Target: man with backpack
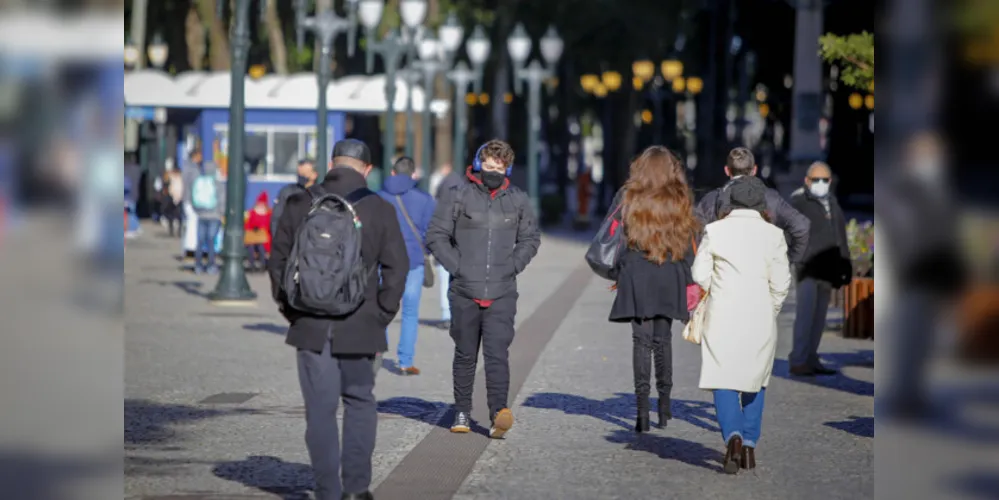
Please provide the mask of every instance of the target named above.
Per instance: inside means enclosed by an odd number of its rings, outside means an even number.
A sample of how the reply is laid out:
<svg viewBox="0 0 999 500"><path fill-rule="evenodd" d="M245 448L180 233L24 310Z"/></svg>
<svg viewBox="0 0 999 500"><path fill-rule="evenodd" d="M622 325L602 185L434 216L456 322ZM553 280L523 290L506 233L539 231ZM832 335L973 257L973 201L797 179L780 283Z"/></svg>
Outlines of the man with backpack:
<svg viewBox="0 0 999 500"><path fill-rule="evenodd" d="M452 187L442 194L427 233L428 246L436 259L450 274L449 298L451 313L450 334L455 343L453 370L455 417L451 427L451 432L468 433L471 427L470 413L476 365L480 344L484 355L487 397L491 422L489 437L500 438L513 426L513 415L508 406L509 374L508 349L513 340L518 295L516 276L525 270L540 246L540 232L527 194L509 183L515 153L510 145L500 140L491 140L478 149L462 183Z"/></svg>
<svg viewBox="0 0 999 500"><path fill-rule="evenodd" d="M272 210L271 235L276 234L278 222L282 214L288 198L292 195L303 191L313 186L318 178L318 173L315 168L313 159L300 159L297 166L297 177L296 182L285 186L279 191L274 203Z"/></svg>
<svg viewBox="0 0 999 500"><path fill-rule="evenodd" d="M395 207L406 245L409 258L409 265L404 294L402 299L400 337L397 352L399 372L404 375L420 375L420 370L413 365L419 325L419 308L423 286L433 287L433 269L429 262L425 241L427 228L434 212L435 202L431 196L417 187L415 162L412 158L403 156L395 162L391 176L385 179L383 188L378 194Z"/></svg>
<svg viewBox="0 0 999 500"><path fill-rule="evenodd" d="M393 205L367 189L366 177L372 168L368 145L355 139L343 139L334 145L329 171L323 182L289 197L274 234L268 269L272 285L272 294L283 316L290 322L286 343L297 349L297 365L307 419L306 441L316 481L317 500L368 499L377 426L377 407L373 391L375 376L372 366L375 354L387 350L385 330L398 311L410 266L406 248ZM345 405L342 444L337 425L337 410L341 397Z"/></svg>
<svg viewBox="0 0 999 500"><path fill-rule="evenodd" d="M719 213L723 213L730 204L730 188L742 178L756 176L757 167L753 153L746 147L738 147L731 150L726 159L725 173L730 179L725 185L706 194L696 206L695 214L703 225L716 221ZM809 220L788 203L776 190L768 188L765 194L767 212L771 215L773 224L782 229L788 239L788 259L793 264L801 262L807 249L810 224Z"/></svg>
<svg viewBox="0 0 999 500"><path fill-rule="evenodd" d="M220 229L225 207L225 192L224 184L217 178L215 164L211 162L204 162L200 150L196 149L190 156L191 163L196 166L185 182L184 191L185 202L190 204L197 217L197 242L194 254L194 270L197 275L206 272L215 275L218 271L216 260L216 238Z"/></svg>

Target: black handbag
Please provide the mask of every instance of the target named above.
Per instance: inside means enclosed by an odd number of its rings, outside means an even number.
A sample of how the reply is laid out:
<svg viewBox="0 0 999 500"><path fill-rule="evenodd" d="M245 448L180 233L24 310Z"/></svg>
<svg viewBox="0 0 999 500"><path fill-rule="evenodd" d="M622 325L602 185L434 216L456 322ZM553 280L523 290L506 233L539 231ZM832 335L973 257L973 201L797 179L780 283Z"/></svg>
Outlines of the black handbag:
<svg viewBox="0 0 999 500"><path fill-rule="evenodd" d="M618 215L621 209L619 204L612 213L604 220L587 251L585 255L585 259L593 272L602 278L612 281L616 280L616 269L625 244L623 225Z"/></svg>

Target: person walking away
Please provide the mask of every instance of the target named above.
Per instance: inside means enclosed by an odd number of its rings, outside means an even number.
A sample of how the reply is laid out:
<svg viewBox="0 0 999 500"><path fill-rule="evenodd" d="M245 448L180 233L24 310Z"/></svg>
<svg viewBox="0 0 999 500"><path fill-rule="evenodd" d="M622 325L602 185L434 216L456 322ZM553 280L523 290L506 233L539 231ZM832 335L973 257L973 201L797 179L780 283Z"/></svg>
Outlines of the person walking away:
<svg viewBox="0 0 999 500"><path fill-rule="evenodd" d="M416 165L412 158L403 157L395 162L391 176L386 179L379 195L395 207L398 222L405 240L409 262L409 268L402 300L400 338L397 351L399 371L404 375L420 375L420 370L414 366L414 361L419 325L419 308L426 271L433 271L426 268L426 258L428 254L425 243L426 233L435 208L435 201L430 195L417 188Z"/></svg>
<svg viewBox="0 0 999 500"><path fill-rule="evenodd" d="M165 175L165 190L163 215L166 219L170 237L180 236L183 215L182 208L184 201L184 185L182 177L179 171L174 167L172 162L168 162L167 171Z"/></svg>
<svg viewBox="0 0 999 500"><path fill-rule="evenodd" d="M724 171L730 180L722 187L708 192L698 203L695 211L703 226L719 219L719 214L726 212L729 205L730 189L733 185L744 180L755 178L758 170L753 153L746 147L738 147L731 150L727 157ZM788 240L789 250L788 258L791 263L799 263L803 259L808 246L809 220L796 210L775 189L767 188L765 198L767 211L773 218L773 223L784 231Z"/></svg>
<svg viewBox="0 0 999 500"><path fill-rule="evenodd" d="M274 299L290 325L285 343L296 348L299 379L306 411L306 442L316 482L316 500L371 499L370 486L378 416L374 389L375 375L372 366L375 353L387 350L385 330L399 309L409 267L406 246L392 205L367 189L366 178L372 168L369 146L355 139L344 139L334 144L329 172L324 181L289 197L275 233L268 267ZM345 259L337 265L323 255L318 268L302 257L313 251L336 252ZM337 410L341 399L344 405L342 441L339 434ZM312 209L313 200L324 200L316 209ZM338 195L343 203L329 196ZM325 289L327 294L315 295Z"/></svg>
<svg viewBox="0 0 999 500"><path fill-rule="evenodd" d="M513 415L508 406L509 376L508 350L513 338L518 295L516 276L523 272L536 254L540 245L540 233L533 210L525 193L509 183L515 153L510 145L500 140L492 140L479 147L472 165L464 171L468 182L450 188L442 194L427 233L428 246L436 259L450 274L451 283L448 294L452 318L450 334L455 343L453 370L455 414L451 432L469 433L473 385L480 344L483 352L489 414L492 424L488 435L493 438L502 438L513 425Z"/></svg>
<svg viewBox="0 0 999 500"><path fill-rule="evenodd" d="M704 329L701 334L701 367L699 388L712 391L717 418L726 447L722 468L727 474L736 474L740 468L755 469L755 451L760 438L766 390L770 380L776 352L777 334L776 318L789 291L791 279L786 240L782 230L769 222L766 199L766 186L757 178L731 186L731 203L719 220L706 226L692 268L693 279L706 291Z"/></svg>
<svg viewBox="0 0 999 500"><path fill-rule="evenodd" d="M817 161L809 167L804 181L806 186L793 192L791 200L792 206L809 219L810 225L808 244L804 259L796 265L796 310L793 339L793 347L789 355L790 374L798 376L831 375L837 371L824 367L820 361L818 350L824 330L832 291L848 284L852 278L852 267L846 233L846 223L844 215L835 197L830 191L832 173L828 165Z"/></svg>
<svg viewBox="0 0 999 500"><path fill-rule="evenodd" d="M287 200L291 195L302 192L311 187L315 184L318 178L318 173L315 168L313 159L303 159L298 161L297 170L297 177L296 182L285 186L279 191L277 196L274 201L271 223L271 235L275 234L277 229L277 225L282 214Z"/></svg>
<svg viewBox="0 0 999 500"><path fill-rule="evenodd" d="M683 166L674 154L663 146L652 146L645 150L631 165L629 178L615 197L610 213L613 218L620 215L627 244L615 268L617 293L608 320L632 325L634 385L638 412L635 431L649 432L650 382L653 358L658 396L658 424L663 428L672 417L670 406L672 383L672 365L671 328L673 320L688 321L686 286L692 283L690 268L694 258L693 244L701 225L694 215L692 193L686 181Z"/></svg>
<svg viewBox="0 0 999 500"><path fill-rule="evenodd" d="M265 271L267 267L267 258L271 251L271 245L272 235L271 231L272 223L272 213L268 204L269 198L266 191L260 193L253 207L247 215L244 224L244 243L247 248L250 271Z"/></svg>
<svg viewBox="0 0 999 500"><path fill-rule="evenodd" d="M185 185L185 190L186 201L190 202L197 216L197 242L194 258L194 270L197 275L207 272L215 275L218 271L216 260L216 237L220 229L225 205L225 187L217 177L214 163L202 161L200 151L192 156L192 161L200 167L200 172L193 180L189 186Z"/></svg>
<svg viewBox="0 0 999 500"><path fill-rule="evenodd" d="M441 321L436 325L443 330L449 330L451 325L451 317L450 302L448 298L448 294L450 285L450 276L447 270L438 262L436 266L439 284L439 298L441 310ZM442 193L448 192L451 188L456 187L469 182L465 176L464 172L459 171L455 171L450 163L443 164L439 171L441 175L439 181L436 186L431 188L437 202L440 202Z"/></svg>

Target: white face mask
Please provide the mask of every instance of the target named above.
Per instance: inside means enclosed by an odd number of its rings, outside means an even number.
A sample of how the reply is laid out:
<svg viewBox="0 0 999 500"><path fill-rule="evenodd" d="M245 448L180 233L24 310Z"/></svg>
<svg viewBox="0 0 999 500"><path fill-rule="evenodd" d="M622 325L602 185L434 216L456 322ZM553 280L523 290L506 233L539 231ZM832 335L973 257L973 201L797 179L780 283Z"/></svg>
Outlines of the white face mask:
<svg viewBox="0 0 999 500"><path fill-rule="evenodd" d="M809 186L809 190L812 195L819 198L823 198L829 194L830 184L827 182L811 182Z"/></svg>

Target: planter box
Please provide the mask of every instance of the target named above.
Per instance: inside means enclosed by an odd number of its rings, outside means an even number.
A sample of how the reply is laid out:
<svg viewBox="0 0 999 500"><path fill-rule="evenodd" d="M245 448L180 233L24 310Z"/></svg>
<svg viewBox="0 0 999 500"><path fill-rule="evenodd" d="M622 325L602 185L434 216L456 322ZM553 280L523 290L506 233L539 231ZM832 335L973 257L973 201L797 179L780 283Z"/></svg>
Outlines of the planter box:
<svg viewBox="0 0 999 500"><path fill-rule="evenodd" d="M874 278L854 278L850 284L842 289L844 317L842 333L845 338L874 338Z"/></svg>
<svg viewBox="0 0 999 500"><path fill-rule="evenodd" d="M977 285L963 295L959 301L957 318L959 339L958 344L958 355L964 361L976 363L993 363L999 360L999 286L993 285Z"/></svg>

